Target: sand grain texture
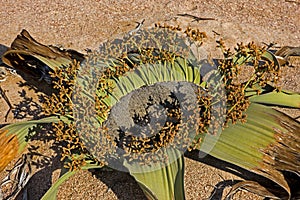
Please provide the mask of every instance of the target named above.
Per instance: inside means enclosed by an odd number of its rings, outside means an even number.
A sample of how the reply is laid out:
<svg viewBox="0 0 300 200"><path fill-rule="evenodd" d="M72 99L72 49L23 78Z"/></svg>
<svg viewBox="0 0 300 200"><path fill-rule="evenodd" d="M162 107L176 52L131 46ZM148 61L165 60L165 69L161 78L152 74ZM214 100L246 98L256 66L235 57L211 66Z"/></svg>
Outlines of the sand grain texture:
<svg viewBox="0 0 300 200"><path fill-rule="evenodd" d="M300 6L299 0L292 2L281 0L260 1L234 0L224 1L220 0L202 1L190 0L158 1L126 0L122 1L112 0L79 0L75 1L67 0L62 1L56 0L49 1L43 0L18 0L14 1L2 0L0 4L0 37L1 53L6 49L23 28L28 30L33 37L43 44L61 45L65 48L71 48L82 52L86 49L97 49L102 42L108 39L127 32L131 30L136 26L135 22L145 20L145 26L151 26L154 22L169 23L179 23L196 27L206 32L210 40L214 40L214 31L220 34L229 46L233 46L238 42L247 42L254 41L259 44L275 42L279 46L289 45L294 46L300 46ZM114 199L146 199L134 180L127 174L119 172L103 171L94 174L84 171L71 178L62 185L58 194L58 199L101 199L105 200ZM187 199L203 199L208 198L213 190L213 186L222 181L238 178L231 174L186 158L185 186ZM36 140L35 145L39 146L38 151L50 157L51 165L39 170L32 178L27 186L29 200L36 200L40 198L57 178L59 174L59 158L54 151L49 151L52 142L45 143ZM8 90L6 93L12 104L17 105L24 99L19 93L23 88L18 84L24 80L16 75L8 75L7 80L0 83L1 88ZM300 68L299 63L296 67L284 69L283 86L290 90L300 91L299 84L299 76ZM172 18L179 13L189 13L201 17L211 17L217 19L210 21L191 22L190 18L178 17ZM0 98L0 124L7 123L4 118L9 108L4 100ZM234 199L262 199L262 198L247 192L239 192ZM37 101L37 94L33 91L25 88L27 96L33 97L33 101ZM8 122L16 122L11 111L8 116ZM12 162L6 169L13 167ZM26 119L34 116L27 115ZM5 177L2 172L0 178ZM34 105L31 109L35 109Z"/></svg>

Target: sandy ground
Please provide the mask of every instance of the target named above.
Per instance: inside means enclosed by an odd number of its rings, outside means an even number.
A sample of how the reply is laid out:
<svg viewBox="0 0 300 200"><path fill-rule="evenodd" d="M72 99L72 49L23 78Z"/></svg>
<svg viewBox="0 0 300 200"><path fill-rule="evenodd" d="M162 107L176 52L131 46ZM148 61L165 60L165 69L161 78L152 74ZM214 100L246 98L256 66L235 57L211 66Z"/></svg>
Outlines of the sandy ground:
<svg viewBox="0 0 300 200"><path fill-rule="evenodd" d="M126 33L136 26L135 22L145 20L145 27L150 26L156 22L189 25L206 32L210 40L215 40L213 31L220 33L230 47L239 42L247 42L254 41L259 44L275 42L279 46L289 45L294 46L300 46L300 0L289 1L281 0L260 1L256 0L251 1L243 0L236 1L232 0L223 1L219 0L204 1L190 0L158 1L126 0L122 1L110 0L97 1L89 0L79 0L75 2L70 0L61 1L57 0L50 1L42 0L33 1L27 0L20 0L14 1L2 0L0 14L0 53L3 53L22 29L27 29L35 39L44 44L54 44L84 52L85 48L96 49L104 41L117 35ZM146 199L134 180L128 174L114 171L102 171L94 173L84 171L69 179L60 189L57 199ZM185 186L187 199L206 199L212 194L215 185L225 180L238 179L233 174L211 167L199 162L186 158ZM33 118L39 109L36 92L20 85L24 80L17 75L8 74L6 81L0 82L0 86L4 89L13 106L20 108L25 108L26 116L16 120L11 112L8 113L8 121L4 120L9 108L4 99L0 99L0 124ZM29 199L39 199L57 178L59 171L59 157L55 155L55 151L49 149L51 143L44 144L40 141L35 141L31 144L39 147L37 151L45 156L49 156L50 165L39 166L38 172L34 175L27 186ZM282 81L285 88L299 92L300 88L298 84L300 68L299 62L296 67L284 69L284 77ZM177 13L187 13L202 17L211 17L217 20L194 22L190 18L176 17ZM239 192L234 199L263 199L246 192ZM24 88L26 92L25 98L21 92ZM293 116L298 115L290 111ZM12 168L12 163L7 169ZM216 194L213 199L218 199ZM0 177L4 176L3 172Z"/></svg>

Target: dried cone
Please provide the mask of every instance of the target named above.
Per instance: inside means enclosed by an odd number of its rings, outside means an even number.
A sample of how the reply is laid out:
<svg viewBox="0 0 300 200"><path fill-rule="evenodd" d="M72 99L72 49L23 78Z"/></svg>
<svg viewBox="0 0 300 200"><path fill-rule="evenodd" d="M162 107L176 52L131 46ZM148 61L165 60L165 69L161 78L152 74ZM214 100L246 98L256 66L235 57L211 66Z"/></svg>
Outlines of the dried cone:
<svg viewBox="0 0 300 200"><path fill-rule="evenodd" d="M4 170L5 168L9 163L11 161L14 159L18 152L19 143L17 138L16 135L8 135L7 137L7 132L9 131L1 131L0 134L0 149L1 147L0 154L0 172Z"/></svg>

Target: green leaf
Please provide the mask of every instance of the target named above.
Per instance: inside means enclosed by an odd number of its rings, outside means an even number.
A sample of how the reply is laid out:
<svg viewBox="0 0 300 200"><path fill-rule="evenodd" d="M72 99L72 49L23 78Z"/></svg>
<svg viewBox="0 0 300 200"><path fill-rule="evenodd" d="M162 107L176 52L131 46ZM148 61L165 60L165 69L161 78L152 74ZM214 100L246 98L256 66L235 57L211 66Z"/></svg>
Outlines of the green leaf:
<svg viewBox="0 0 300 200"><path fill-rule="evenodd" d="M264 94L256 95L249 98L250 101L252 102L270 105L277 106L282 106L296 108L300 108L300 95L299 93L295 93L284 91L276 92L278 91L275 91Z"/></svg>
<svg viewBox="0 0 300 200"><path fill-rule="evenodd" d="M184 190L184 159L182 154L180 151L173 149L168 149L167 152L168 158L175 161L173 161L166 165L160 163L154 164L151 166L146 165L132 164L125 161L124 165L129 169L130 173L136 180L147 197L149 199L156 200L154 199L173 200L171 199L181 200L185 199Z"/></svg>
<svg viewBox="0 0 300 200"><path fill-rule="evenodd" d="M285 192L286 196L290 196L290 188L282 171L289 171L298 174L300 173L298 160L300 149L300 137L299 133L300 129L300 123L269 107L260 104L252 103L246 112L247 116L247 122L243 123L229 124L227 128L224 129L219 137L211 136L206 137L204 141L206 144L200 145L206 147L212 146L214 148L198 148L202 151L217 158L233 164L260 175L276 183Z"/></svg>
<svg viewBox="0 0 300 200"><path fill-rule="evenodd" d="M245 92L245 96L249 97L249 100L252 102L257 103L274 106L281 106L295 108L300 108L300 93L283 90L279 91L274 87L268 84L266 86L262 87L257 84L256 84L251 87L246 88Z"/></svg>

